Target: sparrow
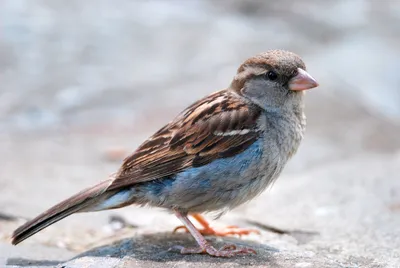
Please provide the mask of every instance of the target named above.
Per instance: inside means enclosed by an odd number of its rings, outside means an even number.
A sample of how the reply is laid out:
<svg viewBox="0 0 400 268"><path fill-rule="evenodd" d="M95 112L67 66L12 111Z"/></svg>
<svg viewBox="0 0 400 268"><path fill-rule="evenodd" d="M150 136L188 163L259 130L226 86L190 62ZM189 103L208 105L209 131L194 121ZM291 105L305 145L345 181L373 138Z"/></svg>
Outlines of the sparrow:
<svg viewBox="0 0 400 268"><path fill-rule="evenodd" d="M230 257L240 254L248 254L257 253L252 249L229 244L217 250L204 238L203 234L225 235L232 234L246 234L252 231L231 227L221 232L214 230L200 213L224 212L234 208L256 197L277 179L287 162L296 152L303 137L306 125L306 119L304 113L304 91L318 86L316 80L306 72L305 64L299 56L291 52L280 50L270 50L245 60L238 69L229 87L209 95L199 100L187 108L138 147L133 153L126 157L118 171L107 179L66 199L15 230L12 236L12 244L17 244L50 225L74 213L98 211L119 208L130 205L149 206L163 208L173 212L196 241L199 246L191 248L180 246L172 247L184 254L192 254L203 253L218 257ZM204 229L197 229L189 218L190 215L202 225Z"/></svg>

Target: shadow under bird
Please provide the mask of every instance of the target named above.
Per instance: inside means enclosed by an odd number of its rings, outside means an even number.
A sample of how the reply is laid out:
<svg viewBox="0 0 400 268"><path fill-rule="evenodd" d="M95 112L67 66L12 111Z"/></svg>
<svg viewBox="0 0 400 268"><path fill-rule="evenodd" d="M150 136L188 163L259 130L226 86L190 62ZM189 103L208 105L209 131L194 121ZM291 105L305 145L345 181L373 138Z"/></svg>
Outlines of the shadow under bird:
<svg viewBox="0 0 400 268"><path fill-rule="evenodd" d="M130 205L146 205L168 209L176 215L195 239L199 246L191 248L175 246L182 254L206 253L213 256L230 257L239 254L255 253L254 249L228 245L216 250L202 235L209 234L219 235L246 234L252 231L238 228L228 227L224 230L214 230L199 213L216 211L221 213L234 208L257 196L278 177L287 162L297 150L304 134L306 123L303 107L304 91L318 86L316 80L306 72L306 67L300 57L293 53L281 50L271 50L248 59L240 66L229 87L201 99L190 106L148 139L134 152L124 160L118 172L114 175L94 186L86 189L56 205L15 230L12 237L12 243L17 244L50 225L74 213L96 211L119 208ZM205 228L197 229L188 218L189 214Z"/></svg>

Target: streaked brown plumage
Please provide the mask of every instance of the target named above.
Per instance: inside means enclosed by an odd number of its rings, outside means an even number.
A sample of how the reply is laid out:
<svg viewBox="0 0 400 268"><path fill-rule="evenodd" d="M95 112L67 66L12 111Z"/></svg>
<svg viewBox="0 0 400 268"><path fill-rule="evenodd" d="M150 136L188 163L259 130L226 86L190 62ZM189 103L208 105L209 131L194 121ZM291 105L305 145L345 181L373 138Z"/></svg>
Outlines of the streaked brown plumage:
<svg viewBox="0 0 400 268"><path fill-rule="evenodd" d="M237 249L231 246L218 250L209 245L188 219L188 213L196 213L233 208L257 196L273 181L278 177L285 164L299 146L305 127L305 118L303 112L303 91L317 86L316 82L305 70L304 64L298 56L290 52L273 50L248 59L240 67L229 88L214 93L196 102L148 139L133 153L124 160L118 172L108 179L75 195L55 206L18 228L13 234L12 243L17 244L46 227L73 213L117 208L132 204L162 207L173 211L195 238L200 247L192 249L180 248L181 253L199 253L206 252L210 255L228 257L241 253L253 253L252 249ZM195 216L202 221L201 216Z"/></svg>
<svg viewBox="0 0 400 268"><path fill-rule="evenodd" d="M232 156L244 150L257 138L258 134L255 123L261 113L261 109L254 105L246 105L235 98L234 93L225 90L217 92L194 104L187 109L173 121L165 126L146 141L131 155L125 159L113 183L109 186L110 190L128 185L171 175L191 166L200 166L208 163L218 158ZM247 134L233 137L218 135L219 132L239 131L245 129L250 130Z"/></svg>

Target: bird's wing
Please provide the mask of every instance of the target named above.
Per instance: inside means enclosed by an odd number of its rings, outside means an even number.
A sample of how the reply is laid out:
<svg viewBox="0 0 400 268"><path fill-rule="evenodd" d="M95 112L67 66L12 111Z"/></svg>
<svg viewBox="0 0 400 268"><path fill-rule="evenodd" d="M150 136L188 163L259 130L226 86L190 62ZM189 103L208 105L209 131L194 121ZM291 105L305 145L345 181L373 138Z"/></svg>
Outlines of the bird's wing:
<svg viewBox="0 0 400 268"><path fill-rule="evenodd" d="M132 154L125 159L113 182L107 190L111 190L172 175L191 167L198 167L211 162L216 159L230 157L242 152L257 140L260 132L258 128L257 121L261 113L260 108L246 103L229 91L219 91L195 103L184 111L175 119L157 132L147 140Z"/></svg>

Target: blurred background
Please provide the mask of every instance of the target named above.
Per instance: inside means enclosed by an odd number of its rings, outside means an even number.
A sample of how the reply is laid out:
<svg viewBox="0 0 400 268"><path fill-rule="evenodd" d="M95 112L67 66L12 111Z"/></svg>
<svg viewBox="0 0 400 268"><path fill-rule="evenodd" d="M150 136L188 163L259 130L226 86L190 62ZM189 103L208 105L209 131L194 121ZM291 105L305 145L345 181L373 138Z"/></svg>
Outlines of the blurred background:
<svg viewBox="0 0 400 268"><path fill-rule="evenodd" d="M400 150L400 1L392 0L267 1L253 0L130 1L126 0L1 0L0 5L0 212L5 215L0 223L0 240L7 241L11 230L23 221L6 220L8 216L31 217L59 201L115 172L124 156L195 100L228 85L242 61L257 53L277 48L293 51L303 58L310 74L318 80L320 87L308 92L306 102L308 122L306 137L300 149L274 187L259 198L222 218L235 220L239 214L255 219L262 210L266 222L282 227L342 231L342 238L356 230L363 233L366 229L387 234L399 233L400 193L399 171ZM74 216L27 242L40 241L49 245L81 250L103 235L110 214L124 216L139 229L170 228L179 222L162 212L128 207L118 211ZM375 246L393 247L399 243L397 238L393 243L383 240ZM325 221L332 222L332 218L342 221L328 229ZM348 220L347 229L343 231L343 220ZM268 237L271 244L280 239ZM170 220L168 228L162 226ZM365 241L357 237L353 241Z"/></svg>

